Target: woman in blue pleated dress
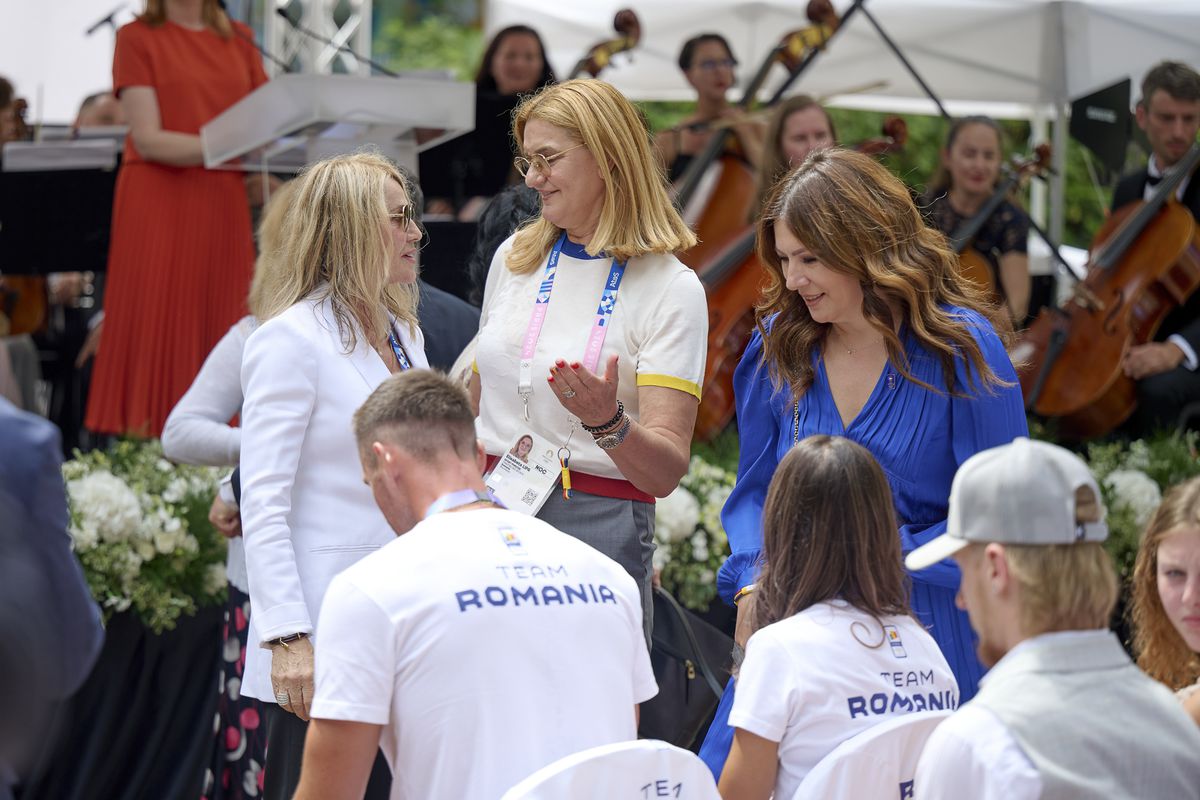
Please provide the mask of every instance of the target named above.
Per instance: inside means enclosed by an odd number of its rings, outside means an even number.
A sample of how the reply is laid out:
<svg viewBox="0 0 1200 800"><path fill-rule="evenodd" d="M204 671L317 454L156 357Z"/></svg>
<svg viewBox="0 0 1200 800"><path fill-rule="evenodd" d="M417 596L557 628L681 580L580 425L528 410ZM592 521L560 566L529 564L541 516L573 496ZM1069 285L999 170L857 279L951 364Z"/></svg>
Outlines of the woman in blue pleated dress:
<svg viewBox="0 0 1200 800"><path fill-rule="evenodd" d="M844 436L867 448L885 469L891 488L904 553L945 532L950 484L958 465L975 453L1028 434L1021 392L1001 336L991 322L1003 318L970 283L958 278L957 259L941 234L926 227L905 186L873 158L849 151L829 150L814 154L773 187L758 225L758 253L768 275L754 333L734 378L740 445L737 484L721 514L732 552L717 577L721 596L738 604L739 641L744 643L761 549L761 516L767 488L781 457L797 442L813 434ZM966 613L955 608L960 572L951 560L912 577L911 606L944 652L958 682L963 702L973 696L983 669L974 653L975 643ZM730 681L700 754L719 777L734 731L726 724L736 682Z"/></svg>

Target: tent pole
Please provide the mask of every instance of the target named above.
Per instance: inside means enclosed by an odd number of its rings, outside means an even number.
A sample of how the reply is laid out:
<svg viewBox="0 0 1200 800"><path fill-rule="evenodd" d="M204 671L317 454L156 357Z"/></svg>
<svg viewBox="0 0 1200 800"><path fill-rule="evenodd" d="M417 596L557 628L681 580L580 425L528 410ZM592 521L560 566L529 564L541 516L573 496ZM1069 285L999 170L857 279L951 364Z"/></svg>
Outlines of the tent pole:
<svg viewBox="0 0 1200 800"><path fill-rule="evenodd" d="M941 116L947 120L953 119L931 88L908 60L899 47L890 37L864 4L860 5L862 13L870 22L881 38L918 84L921 88L937 107Z"/></svg>

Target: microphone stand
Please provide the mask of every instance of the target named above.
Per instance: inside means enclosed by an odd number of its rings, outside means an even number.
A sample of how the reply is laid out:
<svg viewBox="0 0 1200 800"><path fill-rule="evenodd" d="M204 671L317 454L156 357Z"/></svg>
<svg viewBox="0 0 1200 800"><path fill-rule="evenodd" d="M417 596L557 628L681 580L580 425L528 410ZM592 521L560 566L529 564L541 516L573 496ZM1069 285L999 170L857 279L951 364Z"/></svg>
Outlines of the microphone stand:
<svg viewBox="0 0 1200 800"><path fill-rule="evenodd" d="M276 13L286 21L295 30L307 36L331 47L340 52L353 56L356 60L365 63L384 75L395 78L402 77L397 73L367 57L361 55L345 44L339 44L333 40L307 28L296 21L282 8L276 8Z"/></svg>
<svg viewBox="0 0 1200 800"><path fill-rule="evenodd" d="M252 35L248 36L241 32L238 28L234 27L233 29L236 35L253 45L258 52L275 64L280 67L284 73L291 73L295 71L290 65L268 51L263 46L258 43Z"/></svg>
<svg viewBox="0 0 1200 800"><path fill-rule="evenodd" d="M117 29L115 18L116 14L125 7L126 3L120 3L115 7L104 17L95 22L85 30L85 36L90 36L105 25L111 26L114 35Z"/></svg>

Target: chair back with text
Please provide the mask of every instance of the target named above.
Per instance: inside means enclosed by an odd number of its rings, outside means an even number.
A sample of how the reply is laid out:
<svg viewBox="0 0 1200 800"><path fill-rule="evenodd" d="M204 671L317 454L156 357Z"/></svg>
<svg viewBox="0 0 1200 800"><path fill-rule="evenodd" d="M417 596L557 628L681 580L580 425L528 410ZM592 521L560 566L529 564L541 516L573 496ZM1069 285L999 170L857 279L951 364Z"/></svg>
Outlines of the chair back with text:
<svg viewBox="0 0 1200 800"><path fill-rule="evenodd" d="M874 798L881 800L911 800L914 796L913 780L920 754L929 735L952 712L939 710L908 713L880 723L845 741L819 762L804 778L793 800L816 798L827 800Z"/></svg>
<svg viewBox="0 0 1200 800"><path fill-rule="evenodd" d="M695 754L659 740L637 740L592 748L563 758L537 771L506 792L500 800L610 800L614 798L671 798L675 800L720 800L711 772Z"/></svg>

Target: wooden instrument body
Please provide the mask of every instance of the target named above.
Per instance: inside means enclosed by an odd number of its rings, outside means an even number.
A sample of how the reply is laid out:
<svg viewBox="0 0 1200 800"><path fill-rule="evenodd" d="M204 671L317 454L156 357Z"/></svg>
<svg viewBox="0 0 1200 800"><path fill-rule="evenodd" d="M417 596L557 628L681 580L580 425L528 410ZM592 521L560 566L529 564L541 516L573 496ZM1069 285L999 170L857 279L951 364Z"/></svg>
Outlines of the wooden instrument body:
<svg viewBox="0 0 1200 800"><path fill-rule="evenodd" d="M702 210L696 219L694 228L699 240L696 245L677 255L682 262L692 268L698 270L713 259L749 227L747 221L756 193L756 177L751 168L744 160L733 154L727 154L720 157L709 169L720 170Z"/></svg>
<svg viewBox="0 0 1200 800"><path fill-rule="evenodd" d="M40 276L6 275L0 278L0 336L42 332L47 327L49 304L46 278Z"/></svg>
<svg viewBox="0 0 1200 800"><path fill-rule="evenodd" d="M733 375L755 327L756 307L761 297L767 275L754 247L756 229L748 226L713 262L701 278L705 285L709 309L709 329L704 382L694 435L700 441L710 441L726 428L735 414Z"/></svg>
<svg viewBox="0 0 1200 800"><path fill-rule="evenodd" d="M1122 372L1122 358L1128 347L1152 341L1164 318L1200 286L1200 238L1191 212L1173 200L1160 209L1120 260L1109 269L1092 267L1087 278L1063 309L1043 310L1013 352L1026 402L1030 401L1054 336L1063 337L1062 351L1046 372L1032 410L1040 415L1059 419L1059 432L1066 438L1080 440L1106 434L1128 419L1136 407L1136 384ZM1093 253L1131 216L1145 204L1140 200L1117 210L1098 232L1093 243Z"/></svg>
<svg viewBox="0 0 1200 800"><path fill-rule="evenodd" d="M971 281L987 292L991 301L998 304L1002 302L998 284L996 268L989 257L981 252L975 246L969 246L959 254L959 275Z"/></svg>

